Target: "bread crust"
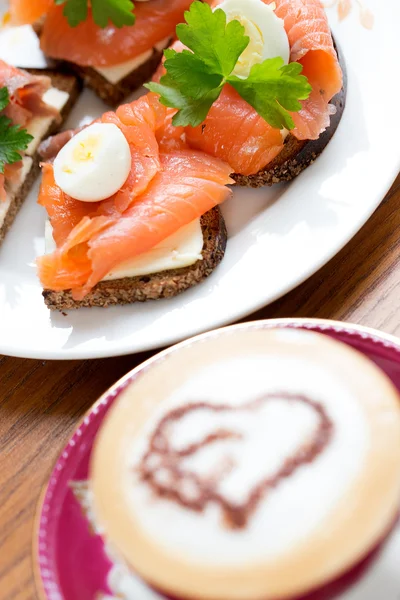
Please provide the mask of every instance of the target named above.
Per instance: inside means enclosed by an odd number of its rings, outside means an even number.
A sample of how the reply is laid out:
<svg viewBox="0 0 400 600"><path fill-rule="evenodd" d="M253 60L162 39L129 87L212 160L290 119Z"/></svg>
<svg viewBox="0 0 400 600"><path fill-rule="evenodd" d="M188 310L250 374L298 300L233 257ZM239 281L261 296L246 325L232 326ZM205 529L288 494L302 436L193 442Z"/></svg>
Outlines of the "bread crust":
<svg viewBox="0 0 400 600"><path fill-rule="evenodd" d="M43 295L45 303L49 309L61 311L86 307L106 307L117 304L121 305L172 297L199 283L209 276L221 261L224 255L227 242L227 233L225 223L219 207L215 207L200 218L204 243L202 253L203 259L187 267L142 276L99 282L83 300L75 301L70 290L62 291L44 290Z"/></svg>
<svg viewBox="0 0 400 600"><path fill-rule="evenodd" d="M39 160L35 157L33 159L31 167L22 185L12 200L3 222L0 228L0 246L2 243L7 233L14 221L21 207L33 184L40 172Z"/></svg>
<svg viewBox="0 0 400 600"><path fill-rule="evenodd" d="M81 83L76 77L70 74L62 74L57 71L47 70L45 72L42 70L29 69L29 73L40 75L44 74L50 77L53 87L68 93L69 97L68 101L60 112L61 117L61 121L54 119L50 125L48 130L43 138L44 139L58 131L67 118L78 97L81 90ZM40 171L40 158L37 151L32 158L32 165L22 185L15 196L12 199L4 221L0 228L0 246L3 241L8 231L15 219L21 207L33 184L39 175Z"/></svg>
<svg viewBox="0 0 400 600"><path fill-rule="evenodd" d="M344 58L339 46L334 42L338 56L339 62L343 72L343 86L340 91L330 102L336 109L336 113L330 117L330 126L321 134L317 140L297 140L291 133L286 139L284 147L277 157L264 168L254 175L246 176L236 173L231 176L239 186L248 186L256 188L261 187L266 185L270 186L276 183L291 181L305 169L314 162L327 146L337 129L344 111L346 102L347 86L347 73Z"/></svg>

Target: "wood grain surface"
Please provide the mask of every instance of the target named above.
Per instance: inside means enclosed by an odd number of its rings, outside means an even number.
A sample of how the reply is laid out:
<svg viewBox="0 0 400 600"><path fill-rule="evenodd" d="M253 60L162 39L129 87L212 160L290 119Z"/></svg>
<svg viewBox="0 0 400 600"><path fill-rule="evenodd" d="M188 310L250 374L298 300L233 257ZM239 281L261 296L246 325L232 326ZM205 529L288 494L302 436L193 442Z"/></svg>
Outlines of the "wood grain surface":
<svg viewBox="0 0 400 600"><path fill-rule="evenodd" d="M59 362L28 360L0 357L0 600L28 600L37 598L34 587L31 552L34 513L42 487L46 482L54 461L80 418L102 392L129 370L152 354L151 353L102 360ZM332 260L305 283L278 301L245 320L278 317L318 317L352 322L377 328L389 333L400 335L400 175L380 207L356 237Z"/></svg>

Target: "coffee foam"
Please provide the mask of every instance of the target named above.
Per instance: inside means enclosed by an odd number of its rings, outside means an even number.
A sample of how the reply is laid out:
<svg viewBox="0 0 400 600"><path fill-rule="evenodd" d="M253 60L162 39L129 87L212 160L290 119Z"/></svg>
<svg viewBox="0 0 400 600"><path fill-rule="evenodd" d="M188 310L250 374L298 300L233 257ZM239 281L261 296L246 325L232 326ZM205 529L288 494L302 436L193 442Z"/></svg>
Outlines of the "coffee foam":
<svg viewBox="0 0 400 600"><path fill-rule="evenodd" d="M346 490L365 460L368 441L368 426L356 398L327 368L316 368L312 361L258 356L254 355L227 362L223 360L200 371L164 400L162 407L152 416L142 434L132 446L125 485L133 512L140 514L142 528L167 550L184 552L194 560L210 564L235 564L277 556L311 534L323 521ZM305 395L326 407L334 425L333 437L327 447L311 464L301 466L295 473L281 483L265 497L245 528L238 530L225 526L219 509L211 502L204 512L198 513L163 498L155 498L152 490L145 482L141 482L137 467L148 446L150 434L168 411L189 402L206 401L214 405L227 403L237 407L254 398L283 389L288 392ZM289 403L284 400L274 399L258 410L215 414L204 410L187 415L172 428L173 447L177 450L201 439L210 432L223 428L239 433L244 438L218 442L183 460L182 465L203 476L214 473L228 461L237 465L218 485L219 491L232 502L243 502L260 479L274 473L286 458L309 439L318 422L315 413L309 406Z"/></svg>

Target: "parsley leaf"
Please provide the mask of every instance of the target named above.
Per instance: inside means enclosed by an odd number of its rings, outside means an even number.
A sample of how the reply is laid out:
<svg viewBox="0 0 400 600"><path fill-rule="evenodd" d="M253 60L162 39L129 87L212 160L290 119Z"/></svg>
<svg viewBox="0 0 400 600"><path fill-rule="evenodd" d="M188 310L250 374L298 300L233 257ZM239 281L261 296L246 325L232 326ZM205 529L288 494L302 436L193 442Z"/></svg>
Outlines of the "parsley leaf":
<svg viewBox="0 0 400 600"><path fill-rule="evenodd" d="M163 83L153 83L145 85L152 91L160 94L160 102L166 106L179 109L172 119L173 126L185 126L189 123L196 126L202 123L205 119L212 105L219 96L222 88L222 86L215 89L210 89L207 93L199 95L197 98L187 97L179 88L175 86L175 81L165 75Z"/></svg>
<svg viewBox="0 0 400 600"><path fill-rule="evenodd" d="M33 138L26 130L21 128L17 125L11 125L11 120L4 116L0 116L0 173L4 173L4 166L7 164L12 164L21 160L21 156L20 152L26 149Z"/></svg>
<svg viewBox="0 0 400 600"><path fill-rule="evenodd" d="M103 28L107 26L109 19L116 27L120 28L126 25L133 25L135 22L135 16L133 13L134 5L131 0L91 0L92 11L94 20L96 24Z"/></svg>
<svg viewBox="0 0 400 600"><path fill-rule="evenodd" d="M300 100L304 100L308 98L311 88L306 77L301 75L302 65L298 63L284 64L283 58L266 59L262 64L254 64L247 79L243 79L233 76L228 77L229 82L237 91L257 112L266 121L273 127L280 128L294 129L294 120L288 111L298 112L301 108Z"/></svg>
<svg viewBox="0 0 400 600"><path fill-rule="evenodd" d="M0 118L0 173L3 174L5 165L14 163L19 161L22 159L20 152L26 149L33 138L26 130L17 125L12 125L12 121L3 114ZM9 96L7 88L4 87L0 89L0 110L4 110L9 102Z"/></svg>
<svg viewBox="0 0 400 600"><path fill-rule="evenodd" d="M226 24L226 14L220 9L212 11L209 5L196 0L185 14L186 24L177 25L177 38L190 49L179 53L174 50L165 50L165 63L166 75L160 78L160 83L150 83L144 86L160 95L160 102L167 106L179 109L173 120L174 125L197 126L204 120L213 103L219 96L225 83L230 83L237 91L272 127L294 129L294 123L289 111L295 112L301 109L300 101L308 98L311 88L306 77L301 75L302 67L298 62L285 65L281 57L266 60L253 66L248 77L244 80L232 74L239 58L249 43L244 27L235 19Z"/></svg>
<svg viewBox="0 0 400 600"><path fill-rule="evenodd" d="M194 54L186 50L179 52L170 49L165 51L166 60L164 64L168 74L168 81L170 85L175 81L184 82L185 94L196 99L221 85L223 81L223 76L211 72L207 65ZM164 85L167 82L163 80Z"/></svg>
<svg viewBox="0 0 400 600"><path fill-rule="evenodd" d="M92 13L94 22L99 26L103 28L107 26L110 20L116 27L120 28L126 25L133 25L135 22L135 16L133 13L134 5L131 0L91 0ZM86 20L88 16L88 0L54 0L57 5L65 4L63 13L71 27L75 27L80 23Z"/></svg>
<svg viewBox="0 0 400 600"><path fill-rule="evenodd" d="M57 5L65 4L64 8L63 13L71 27L76 27L80 23L86 20L88 15L88 5L87 0L54 0Z"/></svg>

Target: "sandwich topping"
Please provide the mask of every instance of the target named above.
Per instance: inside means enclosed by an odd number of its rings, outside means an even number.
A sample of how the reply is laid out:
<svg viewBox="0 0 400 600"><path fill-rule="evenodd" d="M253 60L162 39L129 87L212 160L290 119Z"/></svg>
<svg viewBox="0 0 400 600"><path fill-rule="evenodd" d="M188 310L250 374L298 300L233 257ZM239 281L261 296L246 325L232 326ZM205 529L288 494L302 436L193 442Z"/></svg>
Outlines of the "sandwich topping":
<svg viewBox="0 0 400 600"><path fill-rule="evenodd" d="M121 265L160 248L160 244L167 242L167 251L173 254L174 248L170 249L171 237L230 196L232 192L225 186L233 181L229 177L232 168L220 160L189 148L182 138L170 136L167 109L160 104L155 94L148 94L131 103L121 106L115 112L107 112L91 126L84 129L68 140L70 133L62 139L67 142L60 151L53 164L44 164L39 201L47 210L56 247L53 252L38 259L39 275L44 288L57 291L72 290L74 299L81 300L100 281L119 270ZM198 242L188 254L192 264L199 258ZM170 268L181 266L178 261L170 261ZM186 246L186 240L179 240L179 248ZM135 269L142 267L136 263Z"/></svg>

